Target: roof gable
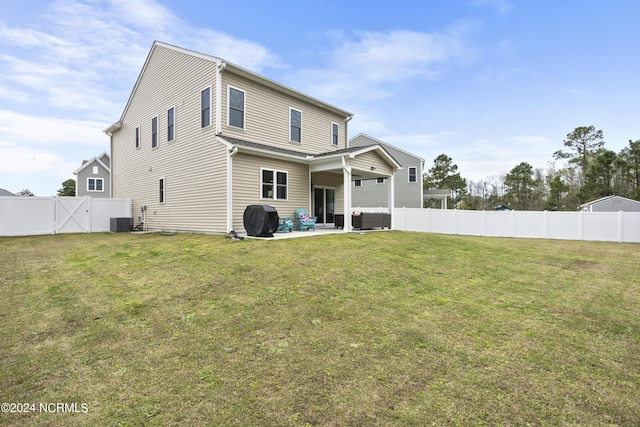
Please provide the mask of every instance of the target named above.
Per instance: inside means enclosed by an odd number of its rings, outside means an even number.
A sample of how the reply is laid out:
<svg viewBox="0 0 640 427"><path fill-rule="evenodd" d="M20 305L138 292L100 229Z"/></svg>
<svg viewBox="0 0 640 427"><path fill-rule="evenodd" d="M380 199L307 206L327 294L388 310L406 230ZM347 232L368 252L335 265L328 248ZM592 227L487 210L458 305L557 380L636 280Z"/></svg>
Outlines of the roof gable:
<svg viewBox="0 0 640 427"><path fill-rule="evenodd" d="M340 115L346 118L350 118L354 114L317 99L284 85L267 78L249 70L218 57L213 56L193 51L159 41L154 41L140 73L119 120L105 129L104 132L108 134L115 132L121 128L122 121L126 114L153 55L158 47L168 49L215 63L219 68L220 72L230 72L241 76L275 90Z"/></svg>
<svg viewBox="0 0 640 427"><path fill-rule="evenodd" d="M101 155L95 156L89 160L83 161L83 164L77 169L73 173L77 175L81 171L94 164L103 167L106 171L110 173L110 167L105 164L101 159L108 159L110 164L110 157L108 153L104 152Z"/></svg>
<svg viewBox="0 0 640 427"><path fill-rule="evenodd" d="M580 205L580 207L584 207L598 204L611 200L623 200L627 202L632 202L635 204L640 204L640 201L635 200L620 196L614 195L609 195L611 196L606 196Z"/></svg>
<svg viewBox="0 0 640 427"><path fill-rule="evenodd" d="M391 148L405 154L418 160L424 163L425 161L424 159L416 155L398 147L386 142L380 140L364 133L360 133L348 141L348 146L355 142L361 146L368 145L377 144L382 146Z"/></svg>

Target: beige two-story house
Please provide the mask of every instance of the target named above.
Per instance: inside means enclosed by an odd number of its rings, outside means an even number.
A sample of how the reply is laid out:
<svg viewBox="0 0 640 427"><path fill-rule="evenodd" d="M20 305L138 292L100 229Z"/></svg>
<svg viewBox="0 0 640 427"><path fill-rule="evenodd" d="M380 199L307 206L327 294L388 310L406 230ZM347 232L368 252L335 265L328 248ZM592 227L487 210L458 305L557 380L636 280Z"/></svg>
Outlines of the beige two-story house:
<svg viewBox="0 0 640 427"><path fill-rule="evenodd" d="M378 144L347 148L347 126L352 113L326 103L219 58L159 42L154 42L120 119L105 130L111 140L111 187L113 197L131 197L134 220L144 217L146 229L227 233L232 230L243 232L243 213L248 205L264 204L275 207L280 217L293 216L296 209L304 208L318 217L318 225L332 226L336 215L351 213L351 182L354 176L375 178L382 177L392 180L399 164ZM344 230L350 230L350 221L346 220Z"/></svg>

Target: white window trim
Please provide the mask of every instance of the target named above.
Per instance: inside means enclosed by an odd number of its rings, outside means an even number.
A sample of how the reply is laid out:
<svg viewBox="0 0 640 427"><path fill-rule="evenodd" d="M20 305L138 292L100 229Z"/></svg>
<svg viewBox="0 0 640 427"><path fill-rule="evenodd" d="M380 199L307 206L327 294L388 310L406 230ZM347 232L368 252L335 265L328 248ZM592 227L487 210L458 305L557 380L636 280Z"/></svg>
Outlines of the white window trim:
<svg viewBox="0 0 640 427"><path fill-rule="evenodd" d="M177 118L176 109L175 105L168 107L167 110L167 127L166 125L167 133L167 142L172 142L176 140L177 139L177 135L176 131L177 127ZM169 130L168 113L172 108L173 110L173 139L169 140Z"/></svg>
<svg viewBox="0 0 640 427"><path fill-rule="evenodd" d="M362 181L361 179L357 179L353 181L354 185L354 187L362 187Z"/></svg>
<svg viewBox="0 0 640 427"><path fill-rule="evenodd" d="M137 126L134 131L135 147L136 149L140 149L141 147L141 142L142 138L141 133L141 127L139 126Z"/></svg>
<svg viewBox="0 0 640 427"><path fill-rule="evenodd" d="M92 173L95 175L99 174L99 167L97 166L93 166L92 169Z"/></svg>
<svg viewBox="0 0 640 427"><path fill-rule="evenodd" d="M340 127L338 123L336 122L331 122L331 140L330 142L332 146L339 146L340 140L339 142ZM334 145L333 138L334 134L333 131L334 125L337 126L337 139L335 144Z"/></svg>
<svg viewBox="0 0 640 427"><path fill-rule="evenodd" d="M288 129L289 135L289 142L300 144L302 143L302 111L298 109L291 107L289 107L289 131ZM292 126L291 119L292 111L296 111L300 113L300 141L294 141L292 138L292 134L291 130Z"/></svg>
<svg viewBox="0 0 640 427"><path fill-rule="evenodd" d="M87 192L104 192L104 178L102 178L88 177L87 180L86 184L86 188ZM98 187L96 185L96 184L98 180L101 181L102 181L102 188L101 190L93 189L95 190L90 190L89 183L92 180L97 181L95 182L94 183L94 188Z"/></svg>
<svg viewBox="0 0 640 427"><path fill-rule="evenodd" d="M239 129L246 130L247 120L247 98L246 91L237 87L231 85L227 85L227 126L231 127L235 129ZM230 102L230 93L231 89L233 89L242 92L244 96L243 124L243 127L238 127L230 124L230 111L231 107Z"/></svg>
<svg viewBox="0 0 640 427"><path fill-rule="evenodd" d="M288 201L289 189L289 182L288 171L281 170L268 168L260 168L260 179L259 196L261 200L286 201ZM263 178L263 171L269 171L273 172L274 176L273 188L273 192L274 198L267 198L263 197L263 185L264 187ZM287 181L286 188L286 199L281 199L277 198L277 173L285 173Z"/></svg>
<svg viewBox="0 0 640 427"><path fill-rule="evenodd" d="M160 204L165 204L167 199L167 190L166 181L165 177L159 177L157 183L158 181L158 188L157 186L158 194L158 200ZM162 188L162 201L160 201L160 190L159 185L162 180L163 185Z"/></svg>
<svg viewBox="0 0 640 427"><path fill-rule="evenodd" d="M156 148L158 148L159 144L159 127L160 127L158 114L157 116L152 117L151 126L151 147L155 149ZM155 132L156 140L156 144L154 147L153 142L154 135L153 128L153 122L154 118L156 121L156 134Z"/></svg>
<svg viewBox="0 0 640 427"><path fill-rule="evenodd" d="M414 167L408 167L408 183L414 184L418 182L418 174L417 167L413 166ZM415 170L415 176L416 180L415 181L411 181L411 171L412 169Z"/></svg>
<svg viewBox="0 0 640 427"><path fill-rule="evenodd" d="M213 94L212 89L212 85L205 87L200 91L200 104L199 113L200 127L201 129L205 129L211 127L213 123L213 109L212 98ZM202 125L202 93L209 88L209 125L205 126Z"/></svg>

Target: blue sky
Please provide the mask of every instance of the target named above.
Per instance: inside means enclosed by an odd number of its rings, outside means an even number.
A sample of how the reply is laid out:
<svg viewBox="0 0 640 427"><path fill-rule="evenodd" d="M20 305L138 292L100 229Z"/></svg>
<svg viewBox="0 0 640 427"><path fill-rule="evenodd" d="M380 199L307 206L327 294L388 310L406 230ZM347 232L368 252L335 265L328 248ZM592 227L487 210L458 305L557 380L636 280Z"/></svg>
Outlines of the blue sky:
<svg viewBox="0 0 640 427"><path fill-rule="evenodd" d="M51 196L82 162L109 149L109 139L101 130L118 120L154 39L223 58L356 114L349 125L350 138L363 132L425 158L427 170L441 152L452 157L463 177L473 180L499 176L523 161L545 169L555 151L563 148L565 136L579 126L593 125L604 131L606 147L617 152L640 135L639 88L640 34L637 30L640 2L633 0L469 0L379 1L309 0L292 1L135 0L22 0L0 4L0 187L16 193L26 187L39 196Z"/></svg>

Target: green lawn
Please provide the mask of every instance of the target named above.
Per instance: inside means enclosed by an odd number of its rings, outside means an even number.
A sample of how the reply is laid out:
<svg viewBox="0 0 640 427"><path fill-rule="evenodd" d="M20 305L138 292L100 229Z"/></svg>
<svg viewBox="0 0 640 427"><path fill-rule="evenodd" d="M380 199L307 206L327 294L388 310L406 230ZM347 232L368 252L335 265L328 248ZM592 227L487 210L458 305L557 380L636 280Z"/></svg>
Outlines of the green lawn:
<svg viewBox="0 0 640 427"><path fill-rule="evenodd" d="M302 239L233 241L217 235L89 234L0 238L0 394L2 402L36 403L35 413L0 413L0 425L238 425L242 426L507 425L639 425L640 412L640 245L610 243L464 237L392 231L318 236ZM79 413L40 412L39 403L76 403Z"/></svg>

